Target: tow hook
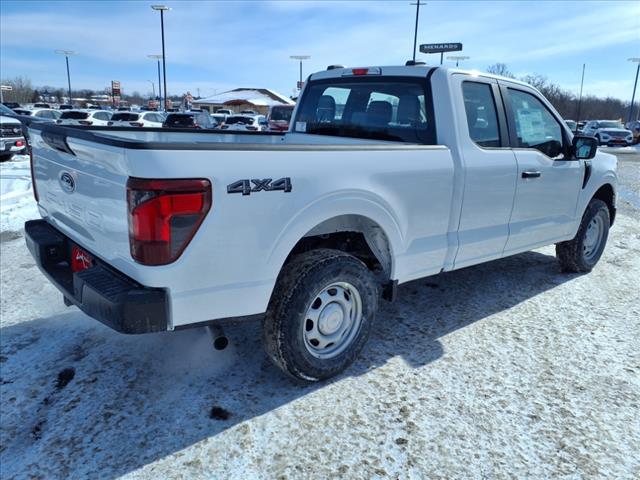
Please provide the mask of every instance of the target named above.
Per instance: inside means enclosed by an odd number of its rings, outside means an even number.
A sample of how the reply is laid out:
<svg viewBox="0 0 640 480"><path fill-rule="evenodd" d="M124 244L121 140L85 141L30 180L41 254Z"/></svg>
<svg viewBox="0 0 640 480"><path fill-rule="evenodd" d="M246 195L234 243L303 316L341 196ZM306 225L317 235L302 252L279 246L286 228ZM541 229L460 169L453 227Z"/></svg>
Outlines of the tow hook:
<svg viewBox="0 0 640 480"><path fill-rule="evenodd" d="M206 327L208 331L212 341L213 345L216 350L224 350L228 346L229 342L228 338L224 332L221 326L217 325L211 325Z"/></svg>

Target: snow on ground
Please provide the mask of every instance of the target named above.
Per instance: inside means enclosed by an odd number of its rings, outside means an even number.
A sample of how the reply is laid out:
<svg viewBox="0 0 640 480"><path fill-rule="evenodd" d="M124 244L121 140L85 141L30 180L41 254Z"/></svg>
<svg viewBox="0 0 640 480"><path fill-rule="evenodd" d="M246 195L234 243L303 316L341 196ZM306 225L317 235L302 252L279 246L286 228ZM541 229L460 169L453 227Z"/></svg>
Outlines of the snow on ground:
<svg viewBox="0 0 640 480"><path fill-rule="evenodd" d="M604 257L590 275L561 275L551 247L401 285L397 303L383 304L374 331L363 354L347 372L332 381L312 386L293 383L271 365L260 347L259 323L229 325L226 329L233 343L226 351L214 352L203 329L137 336L120 335L95 322L76 309L63 307L61 295L39 273L20 238L6 238L0 244L1 268L0 371L0 473L3 478L121 478L144 479L173 478L639 478L640 472L640 307L640 210L623 199ZM637 197L640 161L621 161L621 179Z"/></svg>
<svg viewBox="0 0 640 480"><path fill-rule="evenodd" d="M16 155L9 161L0 163L0 231L4 233L22 231L25 220L40 218L32 190L29 157L25 155Z"/></svg>

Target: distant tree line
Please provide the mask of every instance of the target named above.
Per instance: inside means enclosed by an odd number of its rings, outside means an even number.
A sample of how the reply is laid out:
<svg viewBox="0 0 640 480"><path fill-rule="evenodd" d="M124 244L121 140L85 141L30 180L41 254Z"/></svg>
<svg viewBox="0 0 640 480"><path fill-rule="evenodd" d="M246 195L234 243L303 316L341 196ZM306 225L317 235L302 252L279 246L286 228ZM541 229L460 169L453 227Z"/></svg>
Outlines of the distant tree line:
<svg viewBox="0 0 640 480"><path fill-rule="evenodd" d="M1 79L2 85L8 85L12 87L12 90L3 92L3 98L5 102L15 102L23 104L42 102L62 103L68 96L68 91L66 88L54 87L45 85L40 87L34 88L30 79L25 77L20 76L10 79ZM129 94L123 92L120 99L131 104L143 105L152 95L144 95L137 91L134 91ZM108 90L98 90L86 89L74 90L73 88L71 94L73 98L83 98L89 100L85 103L96 103L91 101L91 97L108 93ZM171 96L171 99L177 101L181 100L181 96Z"/></svg>
<svg viewBox="0 0 640 480"><path fill-rule="evenodd" d="M630 101L624 101L612 97L602 98L591 95L583 95L580 108L580 119L576 118L578 109L578 95L563 88L549 80L546 76L539 74L532 74L518 79L536 87L550 102L565 119L583 120L588 119L620 119L624 122L628 120ZM497 63L487 67L486 72L516 79L505 63ZM634 102L634 120L637 116L640 106L640 102Z"/></svg>

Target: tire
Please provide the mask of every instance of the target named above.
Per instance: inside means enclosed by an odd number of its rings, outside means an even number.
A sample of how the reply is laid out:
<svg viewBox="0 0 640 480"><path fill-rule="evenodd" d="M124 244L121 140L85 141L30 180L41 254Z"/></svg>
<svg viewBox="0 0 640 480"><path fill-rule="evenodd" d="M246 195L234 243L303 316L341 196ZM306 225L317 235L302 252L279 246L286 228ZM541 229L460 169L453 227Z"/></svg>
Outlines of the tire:
<svg viewBox="0 0 640 480"><path fill-rule="evenodd" d="M275 286L263 326L263 344L268 355L275 365L293 378L310 382L327 379L343 371L353 362L364 346L369 336L378 306L379 286L370 270L358 259L341 251L326 249L318 249L295 256L283 267Z"/></svg>
<svg viewBox="0 0 640 480"><path fill-rule="evenodd" d="M13 154L11 153L7 154L0 154L0 162L10 161L13 156Z"/></svg>
<svg viewBox="0 0 640 480"><path fill-rule="evenodd" d="M580 226L576 235L572 240L556 244L556 255L563 271L578 273L590 272L600 259L607 242L610 225L610 213L606 203L598 199L592 199L583 215Z"/></svg>

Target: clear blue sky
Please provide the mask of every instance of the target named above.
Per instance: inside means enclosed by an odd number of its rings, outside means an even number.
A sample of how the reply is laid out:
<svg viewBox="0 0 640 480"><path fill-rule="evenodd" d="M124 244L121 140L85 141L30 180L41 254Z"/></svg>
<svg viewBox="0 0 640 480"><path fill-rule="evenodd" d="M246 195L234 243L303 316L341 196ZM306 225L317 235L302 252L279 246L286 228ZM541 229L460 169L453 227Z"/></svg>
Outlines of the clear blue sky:
<svg viewBox="0 0 640 480"><path fill-rule="evenodd" d="M288 55L304 53L313 57L303 65L305 75L337 63L349 66L402 64L411 57L415 11L408 0L368 2L348 1L221 2L166 1L172 9L165 17L168 86L170 94L181 94L187 91L204 96L234 87L266 87L291 95L298 75L298 66ZM503 61L517 76L538 72L571 91L578 91L582 64L586 62L585 93L630 100L636 66L626 59L640 56L640 2L539 1L535 2L497 1L450 2L430 1L421 8L418 43L441 42L463 42L463 54L472 57L462 66L483 71L490 64ZM71 59L72 88L104 89L112 79L121 80L123 91L151 92L150 80L157 83L156 64L146 56L161 51L159 14L150 8L150 1L0 1L0 77L28 76L34 85L66 86L65 60L52 52L56 49L77 50L79 55ZM429 63L439 63L439 57L417 55Z"/></svg>

